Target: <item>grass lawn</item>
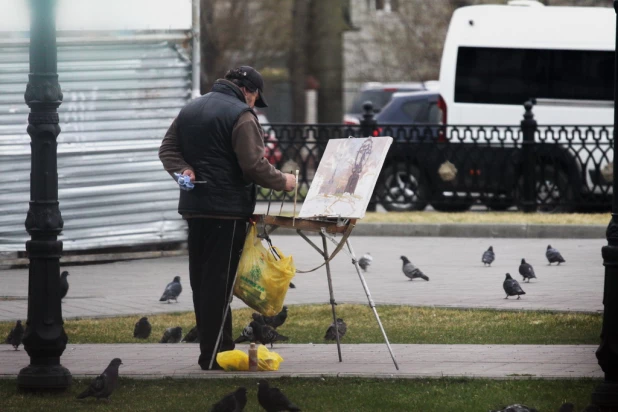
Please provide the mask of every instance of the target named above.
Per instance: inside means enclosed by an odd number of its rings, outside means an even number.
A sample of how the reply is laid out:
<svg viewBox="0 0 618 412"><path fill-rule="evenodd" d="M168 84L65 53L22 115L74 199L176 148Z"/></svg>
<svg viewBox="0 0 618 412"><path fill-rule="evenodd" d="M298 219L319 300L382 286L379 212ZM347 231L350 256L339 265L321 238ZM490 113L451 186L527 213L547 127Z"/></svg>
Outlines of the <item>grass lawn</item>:
<svg viewBox="0 0 618 412"><path fill-rule="evenodd" d="M589 404L591 391L601 382L589 379L565 380L513 380L449 379L388 380L341 378L313 379L286 378L269 380L271 385L279 388L304 411L371 411L476 412L503 408L508 405L518 403L537 408L541 412L558 410L561 404L568 401L574 403L578 412ZM53 394L34 394L17 392L15 380L0 380L1 410L8 411L206 411L224 395L243 385L248 388L248 400L245 412L262 411L257 401L257 380L249 379L191 380L139 380L121 379L119 387L108 402L91 399L80 401L74 397L88 386L89 380L75 380L69 391Z"/></svg>
<svg viewBox="0 0 618 412"><path fill-rule="evenodd" d="M410 223L425 224L448 223L487 224L491 223L512 224L543 224L566 225L608 225L611 217L610 213L602 213L580 214L574 213L568 214L528 213L516 212L475 212L453 213L421 211L423 212L392 212L386 213L368 212L359 224L366 223Z"/></svg>
<svg viewBox="0 0 618 412"><path fill-rule="evenodd" d="M559 313L527 311L468 310L402 306L379 306L378 311L391 343L446 344L598 344L602 318L601 314ZM70 343L131 343L158 342L166 327L181 326L185 334L196 324L192 312L148 316L154 330L147 341L134 339L132 334L135 323L140 316L95 319L67 320L64 325ZM277 330L290 338L290 343L322 343L325 331L332 321L330 305L300 305L290 307L287 322ZM383 343L383 338L370 308L366 305L338 304L336 314L348 323L348 330L343 343ZM251 319L252 309L233 310L234 333L237 337ZM0 323L0 337L6 336L14 323Z"/></svg>

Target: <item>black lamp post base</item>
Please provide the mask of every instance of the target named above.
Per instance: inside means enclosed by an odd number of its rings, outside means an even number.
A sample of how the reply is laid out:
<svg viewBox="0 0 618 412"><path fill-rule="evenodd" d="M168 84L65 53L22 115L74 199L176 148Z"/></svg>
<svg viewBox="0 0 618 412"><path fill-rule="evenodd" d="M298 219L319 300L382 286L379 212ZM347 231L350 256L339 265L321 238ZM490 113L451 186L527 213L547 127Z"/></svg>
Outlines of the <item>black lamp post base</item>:
<svg viewBox="0 0 618 412"><path fill-rule="evenodd" d="M605 381L596 387L592 394L591 399L593 404L599 407L601 412L614 412L618 411L618 382L611 382Z"/></svg>
<svg viewBox="0 0 618 412"><path fill-rule="evenodd" d="M57 365L30 365L20 370L17 380L17 385L19 389L26 390L64 390L71 386L72 382L72 376L69 370L58 363Z"/></svg>

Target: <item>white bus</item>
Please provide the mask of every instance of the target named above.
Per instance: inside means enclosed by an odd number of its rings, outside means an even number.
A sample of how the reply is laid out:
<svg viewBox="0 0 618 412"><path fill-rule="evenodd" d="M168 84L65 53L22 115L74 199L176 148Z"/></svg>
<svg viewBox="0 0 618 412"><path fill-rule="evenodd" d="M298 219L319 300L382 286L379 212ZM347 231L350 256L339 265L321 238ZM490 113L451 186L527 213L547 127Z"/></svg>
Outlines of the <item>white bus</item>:
<svg viewBox="0 0 618 412"><path fill-rule="evenodd" d="M546 6L534 0L514 0L505 5L482 5L463 7L456 10L451 19L443 51L440 73L440 94L449 124L462 125L494 124L501 125L517 125L522 119L524 101L535 98L534 116L539 125L608 125L613 123L613 77L616 14L613 9L601 7L568 7Z"/></svg>

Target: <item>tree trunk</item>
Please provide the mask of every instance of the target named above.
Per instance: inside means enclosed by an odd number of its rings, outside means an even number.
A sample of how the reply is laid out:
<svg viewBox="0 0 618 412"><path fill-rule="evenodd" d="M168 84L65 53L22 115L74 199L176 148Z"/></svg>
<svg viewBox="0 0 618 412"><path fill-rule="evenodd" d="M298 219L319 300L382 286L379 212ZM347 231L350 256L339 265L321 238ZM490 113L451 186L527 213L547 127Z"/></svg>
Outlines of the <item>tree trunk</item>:
<svg viewBox="0 0 618 412"><path fill-rule="evenodd" d="M305 89L305 85L307 74L307 42L308 24L309 0L294 0L292 15L292 39L288 65L289 69L292 97L292 121L298 123L304 123L306 111Z"/></svg>
<svg viewBox="0 0 618 412"><path fill-rule="evenodd" d="M344 24L341 5L339 1L328 1L312 0L310 10L309 47L308 46L309 66L311 74L317 78L320 86L318 90L318 123L341 123L343 116L343 98L342 93L343 71L343 32Z"/></svg>
<svg viewBox="0 0 618 412"><path fill-rule="evenodd" d="M221 53L218 46L217 38L215 34L214 14L215 6L214 4L215 0L200 0L200 33L201 55L201 93L204 94L209 92L217 77L217 63L220 57Z"/></svg>

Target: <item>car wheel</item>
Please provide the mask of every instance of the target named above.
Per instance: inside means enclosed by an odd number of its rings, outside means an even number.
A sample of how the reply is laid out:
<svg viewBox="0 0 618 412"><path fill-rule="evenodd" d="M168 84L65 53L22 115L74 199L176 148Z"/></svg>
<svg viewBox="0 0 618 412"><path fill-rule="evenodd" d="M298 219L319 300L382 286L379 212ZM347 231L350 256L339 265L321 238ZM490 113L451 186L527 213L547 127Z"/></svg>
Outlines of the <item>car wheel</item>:
<svg viewBox="0 0 618 412"><path fill-rule="evenodd" d="M573 189L570 185L567 173L561 168L557 169L551 165L540 165L535 168L536 177L535 188L537 207L538 212L551 213L568 213L575 211ZM523 177L520 177L518 185L519 190L519 194L518 198L520 202L523 200L523 187L524 189Z"/></svg>
<svg viewBox="0 0 618 412"><path fill-rule="evenodd" d="M383 182L379 200L383 206L388 211L418 211L423 210L427 206L425 185L418 167L414 165L408 165L399 163L395 167L391 165L383 169Z"/></svg>

